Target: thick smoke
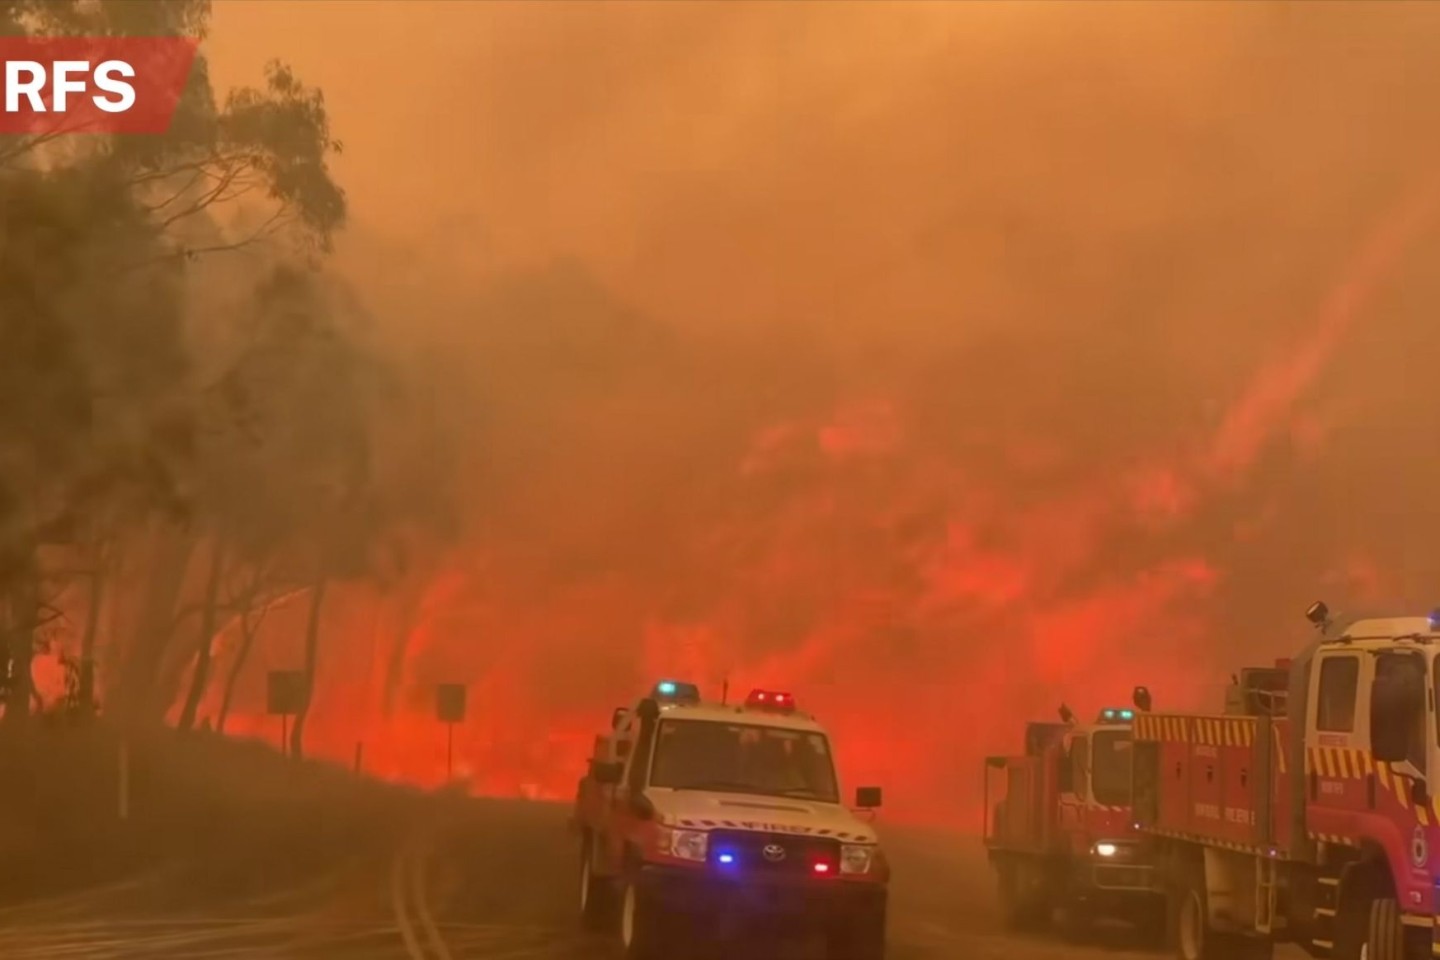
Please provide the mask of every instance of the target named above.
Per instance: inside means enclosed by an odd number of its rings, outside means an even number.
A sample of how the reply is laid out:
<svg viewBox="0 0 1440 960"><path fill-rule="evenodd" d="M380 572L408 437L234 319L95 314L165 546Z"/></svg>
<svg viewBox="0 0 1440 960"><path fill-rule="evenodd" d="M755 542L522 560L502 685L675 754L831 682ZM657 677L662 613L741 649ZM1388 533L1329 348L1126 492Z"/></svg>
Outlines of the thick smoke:
<svg viewBox="0 0 1440 960"><path fill-rule="evenodd" d="M341 755L358 729L384 772L432 780L443 763L443 738L428 718L429 684L452 678L472 683L472 719L459 734L464 767L484 789L567 794L593 729L658 673L683 674L710 687L783 684L833 724L852 780L887 784L898 810L944 819L972 807L983 753L1016 748L1023 719L1048 715L1062 698L1086 713L1146 682L1163 704L1213 708L1229 671L1290 653L1303 640L1305 603L1436 602L1436 415L1425 377L1440 358L1429 265L1440 249L1434 197L1440 12L1422 6L744 5L285 5L287 57L325 89L347 152L341 168L359 223L340 253L400 352L449 358L436 400L472 437L461 547L436 561L399 601L356 598L338 629L356 631L353 665L336 667L311 729ZM250 42L273 44L279 8L233 3L216 10L216 74Z"/></svg>

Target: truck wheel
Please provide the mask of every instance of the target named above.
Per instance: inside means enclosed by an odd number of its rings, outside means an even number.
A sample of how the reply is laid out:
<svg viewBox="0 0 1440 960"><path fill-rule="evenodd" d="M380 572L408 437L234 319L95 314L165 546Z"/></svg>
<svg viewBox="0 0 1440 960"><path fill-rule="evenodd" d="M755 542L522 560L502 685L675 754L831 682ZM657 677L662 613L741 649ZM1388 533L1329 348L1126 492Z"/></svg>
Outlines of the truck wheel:
<svg viewBox="0 0 1440 960"><path fill-rule="evenodd" d="M1363 960L1405 960L1405 937L1397 900L1387 897L1370 900L1366 939L1362 951Z"/></svg>
<svg viewBox="0 0 1440 960"><path fill-rule="evenodd" d="M997 864L997 895L1002 920L1006 928L1012 931L1031 931L1042 925L1048 918L1049 908L1042 895L1032 890L1026 890L1022 880L1022 868L1015 863L1003 861Z"/></svg>
<svg viewBox="0 0 1440 960"><path fill-rule="evenodd" d="M1146 948L1162 949L1168 944L1169 930L1168 917L1163 902L1147 905L1134 921L1137 938Z"/></svg>
<svg viewBox="0 0 1440 960"><path fill-rule="evenodd" d="M1209 925L1207 894L1203 872L1197 870L1190 873L1177 898L1174 926L1177 960L1272 960L1275 945L1270 940L1217 931Z"/></svg>
<svg viewBox="0 0 1440 960"><path fill-rule="evenodd" d="M1070 944L1077 945L1090 941L1095 935L1094 914L1086 908L1085 904L1072 899L1060 907L1058 913L1058 926L1061 937Z"/></svg>
<svg viewBox="0 0 1440 960"><path fill-rule="evenodd" d="M587 930L600 931L609 927L614 917L614 887L607 878L593 874L594 844L592 837L587 833L582 841L581 847L579 881L579 905L582 924Z"/></svg>
<svg viewBox="0 0 1440 960"><path fill-rule="evenodd" d="M877 906L861 910L831 928L827 939L826 952L827 960L884 960L886 952L886 908L883 902Z"/></svg>
<svg viewBox="0 0 1440 960"><path fill-rule="evenodd" d="M624 883L620 906L620 938L625 960L656 960L661 956L663 940L660 929L660 917L652 902L631 878Z"/></svg>

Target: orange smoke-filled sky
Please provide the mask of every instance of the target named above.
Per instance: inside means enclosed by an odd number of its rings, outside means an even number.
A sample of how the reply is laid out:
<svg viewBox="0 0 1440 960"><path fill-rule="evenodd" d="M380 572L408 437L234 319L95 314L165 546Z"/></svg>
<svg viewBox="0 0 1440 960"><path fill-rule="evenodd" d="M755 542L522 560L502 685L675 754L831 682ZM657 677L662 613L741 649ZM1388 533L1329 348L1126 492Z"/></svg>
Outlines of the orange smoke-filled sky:
<svg viewBox="0 0 1440 960"><path fill-rule="evenodd" d="M1067 698L1087 711L1145 681L1163 698L1204 706L1233 668L1288 654L1306 638L1298 616L1310 600L1440 602L1435 554L1438 412L1425 383L1440 357L1433 264L1440 249L1433 195L1440 137L1427 109L1439 93L1440 9L1424 5L873 4L269 2L218 2L208 50L217 87L255 81L272 55L324 90L346 153L335 163L355 213L337 262L369 298L396 348L438 351L467 391L444 394L465 430L471 493L462 546L443 562L409 631L407 684L464 678L487 705L463 736L468 764L565 793L592 727L656 671L791 686L834 724L852 774L894 787L897 805L932 816L977 789L979 755L1016 745L1021 721ZM333 666L330 721L315 717L316 737L347 737L360 708ZM539 728L560 737L549 754L520 745Z"/></svg>

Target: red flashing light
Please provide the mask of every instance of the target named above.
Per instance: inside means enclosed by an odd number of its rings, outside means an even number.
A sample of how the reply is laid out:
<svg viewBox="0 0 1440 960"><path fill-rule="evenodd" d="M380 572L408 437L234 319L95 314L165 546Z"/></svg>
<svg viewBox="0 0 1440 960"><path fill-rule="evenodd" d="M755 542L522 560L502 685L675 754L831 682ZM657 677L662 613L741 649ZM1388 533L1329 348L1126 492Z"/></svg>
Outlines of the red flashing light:
<svg viewBox="0 0 1440 960"><path fill-rule="evenodd" d="M747 708L768 710L780 712L791 711L795 709L794 697L788 692L757 690L752 691L748 696L745 704Z"/></svg>
<svg viewBox="0 0 1440 960"><path fill-rule="evenodd" d="M831 871L831 864L824 862L816 862L813 866L813 872L817 874L829 874Z"/></svg>

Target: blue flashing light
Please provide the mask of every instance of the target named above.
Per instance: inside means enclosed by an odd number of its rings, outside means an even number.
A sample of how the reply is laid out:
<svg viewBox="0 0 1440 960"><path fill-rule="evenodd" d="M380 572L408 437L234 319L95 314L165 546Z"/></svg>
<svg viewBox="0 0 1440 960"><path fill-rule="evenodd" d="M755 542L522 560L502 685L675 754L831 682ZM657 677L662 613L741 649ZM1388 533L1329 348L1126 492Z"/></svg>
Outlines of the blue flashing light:
<svg viewBox="0 0 1440 960"><path fill-rule="evenodd" d="M1428 624L1431 632L1440 632L1440 609L1436 609L1431 612L1428 617Z"/></svg>
<svg viewBox="0 0 1440 960"><path fill-rule="evenodd" d="M695 684L667 679L659 681L653 689L652 695L655 699L677 704L694 704L699 703L701 699L699 689Z"/></svg>
<svg viewBox="0 0 1440 960"><path fill-rule="evenodd" d="M1133 722L1135 715L1133 709L1123 708L1106 708L1101 711L1100 718L1100 722L1105 723L1124 723Z"/></svg>
<svg viewBox="0 0 1440 960"><path fill-rule="evenodd" d="M734 864L736 858L732 853L720 853L717 858L719 863L723 865L730 865Z"/></svg>

